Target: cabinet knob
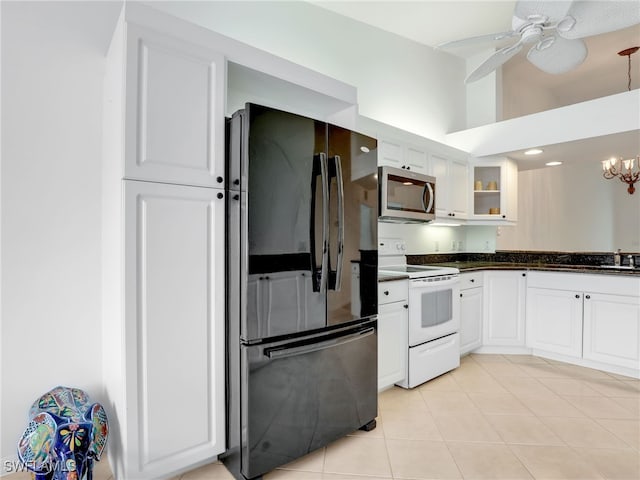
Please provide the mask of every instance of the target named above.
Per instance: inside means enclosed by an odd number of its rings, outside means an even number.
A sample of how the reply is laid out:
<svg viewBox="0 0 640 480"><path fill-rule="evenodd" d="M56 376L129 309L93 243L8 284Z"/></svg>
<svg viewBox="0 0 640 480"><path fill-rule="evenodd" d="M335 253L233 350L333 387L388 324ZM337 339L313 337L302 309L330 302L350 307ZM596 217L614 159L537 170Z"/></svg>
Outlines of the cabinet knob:
<svg viewBox="0 0 640 480"><path fill-rule="evenodd" d="M410 170L410 166L407 166L406 169L409 170Z"/></svg>
<svg viewBox="0 0 640 480"><path fill-rule="evenodd" d="M505 217L506 219L506 215L502 215L503 220Z"/></svg>
<svg viewBox="0 0 640 480"><path fill-rule="evenodd" d="M575 294L575 298L578 299L580 298L580 295L579 294Z"/></svg>
<svg viewBox="0 0 640 480"><path fill-rule="evenodd" d="M383 292L385 296L386 294L388 296L389 295L389 291L385 291Z"/></svg>
<svg viewBox="0 0 640 480"><path fill-rule="evenodd" d="M222 176L218 176L216 179L216 180L218 183L222 183L223 182L223 178Z"/></svg>
<svg viewBox="0 0 640 480"><path fill-rule="evenodd" d="M473 283L475 282L475 279L470 279L470 282Z"/></svg>
<svg viewBox="0 0 640 480"><path fill-rule="evenodd" d="M590 299L591 298L590 295L586 295L585 297L586 299Z"/></svg>
<svg viewBox="0 0 640 480"><path fill-rule="evenodd" d="M463 293L460 293L459 296L462 297L463 297Z"/></svg>
<svg viewBox="0 0 640 480"><path fill-rule="evenodd" d="M526 277L526 273L522 273L522 277Z"/></svg>
<svg viewBox="0 0 640 480"><path fill-rule="evenodd" d="M239 200L239 198L240 198L238 194L235 194L233 197L234 200Z"/></svg>
<svg viewBox="0 0 640 480"><path fill-rule="evenodd" d="M408 304L404 304L403 307L406 309L408 309L409 305Z"/></svg>
<svg viewBox="0 0 640 480"><path fill-rule="evenodd" d="M406 166L402 165L401 169L402 167L402 169L406 169Z"/></svg>
<svg viewBox="0 0 640 480"><path fill-rule="evenodd" d="M238 179L236 179L233 181L234 185L238 185L240 184L240 180Z"/></svg>
<svg viewBox="0 0 640 480"><path fill-rule="evenodd" d="M452 213L451 216L454 217L455 217L455 213Z"/></svg>
<svg viewBox="0 0 640 480"><path fill-rule="evenodd" d="M218 199L222 199L224 197L223 193L218 193L217 196Z"/></svg>

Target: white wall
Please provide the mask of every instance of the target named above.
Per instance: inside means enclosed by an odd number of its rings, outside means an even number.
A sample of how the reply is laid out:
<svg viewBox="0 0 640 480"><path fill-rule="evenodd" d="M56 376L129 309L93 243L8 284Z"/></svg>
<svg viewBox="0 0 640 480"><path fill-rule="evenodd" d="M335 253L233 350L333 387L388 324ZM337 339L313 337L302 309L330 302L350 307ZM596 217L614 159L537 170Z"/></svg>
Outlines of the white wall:
<svg viewBox="0 0 640 480"><path fill-rule="evenodd" d="M1 377L2 391L0 456L4 459L15 455L17 440L26 426L28 409L37 396L58 385L67 385L85 389L98 401L102 387L101 371L100 214L101 113L104 43L115 23L116 3L67 4L24 2L2 2L2 135L1 194L2 298Z"/></svg>
<svg viewBox="0 0 640 480"><path fill-rule="evenodd" d="M465 61L446 53L440 52L393 34L387 33L304 2L148 2L154 7L320 72L357 87L360 113L374 119L438 141L443 141L445 133L466 128L466 111L464 83Z"/></svg>
<svg viewBox="0 0 640 480"><path fill-rule="evenodd" d="M518 209L521 213L516 227L502 227L497 238L497 250L542 250L607 252L619 248L628 251L640 251L640 189L633 195L627 194L625 186L618 180L604 180L598 162L569 164L541 169L521 171L518 175Z"/></svg>

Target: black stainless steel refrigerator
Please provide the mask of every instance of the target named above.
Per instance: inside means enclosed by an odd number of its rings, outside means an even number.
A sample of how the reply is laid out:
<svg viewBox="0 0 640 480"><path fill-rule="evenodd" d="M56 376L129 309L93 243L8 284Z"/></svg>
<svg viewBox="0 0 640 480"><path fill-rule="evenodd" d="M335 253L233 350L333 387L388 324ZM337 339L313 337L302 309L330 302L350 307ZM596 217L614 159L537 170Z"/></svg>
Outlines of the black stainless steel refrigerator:
<svg viewBox="0 0 640 480"><path fill-rule="evenodd" d="M316 120L250 103L227 121L229 179L228 230L228 302L227 331L228 349L227 428L228 449L222 459L237 478L256 478L360 428L374 429L377 412L377 176L377 140ZM359 283L352 277L356 264L359 268Z"/></svg>

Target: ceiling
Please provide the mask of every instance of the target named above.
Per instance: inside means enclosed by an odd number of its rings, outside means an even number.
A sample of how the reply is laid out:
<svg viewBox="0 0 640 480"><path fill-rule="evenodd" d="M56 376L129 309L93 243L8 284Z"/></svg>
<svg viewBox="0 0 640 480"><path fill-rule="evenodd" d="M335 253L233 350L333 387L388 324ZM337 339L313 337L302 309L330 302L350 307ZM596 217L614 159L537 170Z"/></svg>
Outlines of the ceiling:
<svg viewBox="0 0 640 480"><path fill-rule="evenodd" d="M311 3L334 12L432 47L444 42L510 30L515 1L476 1L315 1ZM545 91L546 104L537 107L529 102L527 111L508 110L509 98L503 98L505 119L572 104L622 92L627 90L627 57L618 56L617 52L629 47L640 45L640 25L615 32L585 38L589 54L584 63L577 68L562 75L550 75L539 70L526 60L526 50L512 59L503 67L503 82L512 82L513 88L506 89L521 94L526 88ZM560 159L566 163L582 161L586 158L599 160L608 158L613 154L627 158L640 154L640 132L634 131L559 145L546 146L544 154L534 159L525 157L519 151L508 155L517 160L521 169L538 168L551 158ZM632 59L632 89L640 88L640 51ZM482 53L488 45L451 50L452 54L465 58Z"/></svg>

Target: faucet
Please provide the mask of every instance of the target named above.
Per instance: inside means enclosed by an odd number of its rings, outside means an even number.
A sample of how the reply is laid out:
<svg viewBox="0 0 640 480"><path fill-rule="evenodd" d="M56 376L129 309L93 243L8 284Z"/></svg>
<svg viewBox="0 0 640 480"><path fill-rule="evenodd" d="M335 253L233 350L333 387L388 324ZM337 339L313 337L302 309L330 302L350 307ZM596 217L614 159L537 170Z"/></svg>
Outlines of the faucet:
<svg viewBox="0 0 640 480"><path fill-rule="evenodd" d="M633 255L628 255L627 257L629 260L629 265L631 268L635 268L635 261Z"/></svg>
<svg viewBox="0 0 640 480"><path fill-rule="evenodd" d="M621 249L616 249L618 250L614 252L614 265L616 266L620 266L621 264Z"/></svg>

